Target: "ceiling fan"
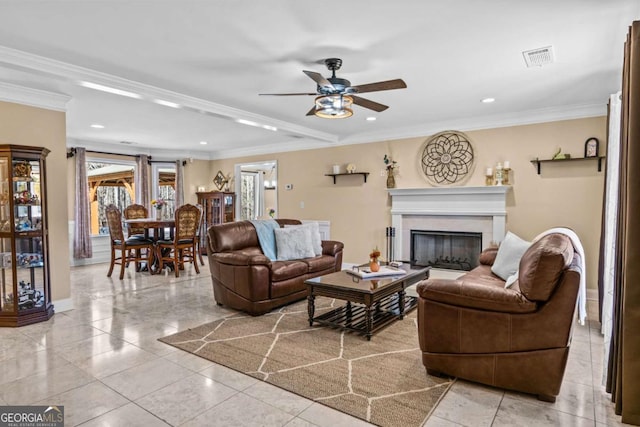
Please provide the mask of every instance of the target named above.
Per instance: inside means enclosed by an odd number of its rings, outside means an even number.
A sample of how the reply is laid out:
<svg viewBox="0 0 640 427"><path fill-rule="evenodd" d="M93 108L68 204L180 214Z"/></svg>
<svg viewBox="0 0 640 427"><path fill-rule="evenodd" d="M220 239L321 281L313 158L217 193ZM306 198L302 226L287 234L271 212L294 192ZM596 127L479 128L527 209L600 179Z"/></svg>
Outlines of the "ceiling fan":
<svg viewBox="0 0 640 427"><path fill-rule="evenodd" d="M342 60L338 58L329 58L323 61L332 73L331 77L325 78L319 73L306 70L302 71L317 83L317 93L291 93L269 94L259 94L266 96L290 96L305 95L316 96L314 107L307 112L307 116L315 115L322 118L343 118L350 117L353 113L350 107L354 104L378 112L386 110L388 106L358 96L355 94L406 88L406 83L401 79L397 79L354 86L348 80L336 77L336 70L339 70L342 64Z"/></svg>

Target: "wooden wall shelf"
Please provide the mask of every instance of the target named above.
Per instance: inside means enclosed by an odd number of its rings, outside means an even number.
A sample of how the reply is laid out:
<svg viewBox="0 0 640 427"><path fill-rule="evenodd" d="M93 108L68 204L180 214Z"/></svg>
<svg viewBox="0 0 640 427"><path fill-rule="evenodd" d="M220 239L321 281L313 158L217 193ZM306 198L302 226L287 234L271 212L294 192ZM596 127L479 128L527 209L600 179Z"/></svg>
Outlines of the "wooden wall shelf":
<svg viewBox="0 0 640 427"><path fill-rule="evenodd" d="M329 176L333 177L334 185L336 184L336 177L339 176L347 176L362 175L365 183L367 182L367 177L369 174L369 172L355 172L351 173L347 173L329 174L325 174L325 176Z"/></svg>
<svg viewBox="0 0 640 427"><path fill-rule="evenodd" d="M597 161L598 172L602 172L602 160L605 159L605 156L600 156L596 157L577 158L561 159L535 159L530 162L537 167L537 174L541 174L541 164L546 163L556 163L576 161Z"/></svg>

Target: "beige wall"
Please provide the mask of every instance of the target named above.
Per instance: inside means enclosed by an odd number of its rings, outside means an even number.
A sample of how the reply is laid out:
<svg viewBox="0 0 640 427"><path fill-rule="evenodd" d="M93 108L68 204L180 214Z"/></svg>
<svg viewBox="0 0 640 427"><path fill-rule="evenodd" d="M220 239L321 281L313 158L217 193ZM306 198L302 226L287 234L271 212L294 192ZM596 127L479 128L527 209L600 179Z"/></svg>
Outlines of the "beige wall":
<svg viewBox="0 0 640 427"><path fill-rule="evenodd" d="M0 101L0 143L30 146L47 147L51 152L46 159L47 175L49 237L50 250L49 254L51 279L52 301L62 300L70 297L70 277L68 243L67 193L65 186L67 181L66 138L66 124L65 113Z"/></svg>
<svg viewBox="0 0 640 427"><path fill-rule="evenodd" d="M508 229L526 239L531 239L540 232L555 226L569 226L578 233L585 248L588 274L587 287L595 289L604 173L598 173L595 162L566 162L542 165L542 174L538 175L530 160L536 158L550 158L559 148L575 157L582 157L586 138L597 137L601 142L600 153L604 153L606 117L591 118L466 132L475 145L476 168L466 186L484 186L484 170L500 161L509 160L511 164L513 189L508 198L507 217ZM274 159L278 161L278 217L285 218L331 220L331 237L345 243L345 262L364 262L373 246L385 247L384 229L391 224L390 201L386 188L386 178L382 175L384 154L390 154L400 167L396 182L398 188L428 187L427 182L421 177L418 164L418 154L426 137L356 145L212 161L209 172L210 181L218 169L226 173L233 171L234 163ZM366 185L360 175L339 177L335 186L332 179L323 175L330 172L333 164L344 165L351 162L355 163L358 171L370 172ZM294 184L291 191L284 190L286 184Z"/></svg>

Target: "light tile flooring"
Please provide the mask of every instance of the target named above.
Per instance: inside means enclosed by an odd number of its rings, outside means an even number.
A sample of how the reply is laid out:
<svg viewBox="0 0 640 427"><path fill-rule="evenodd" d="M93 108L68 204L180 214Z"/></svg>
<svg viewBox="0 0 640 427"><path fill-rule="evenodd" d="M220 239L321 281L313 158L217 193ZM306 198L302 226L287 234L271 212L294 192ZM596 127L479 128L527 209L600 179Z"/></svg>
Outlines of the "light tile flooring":
<svg viewBox="0 0 640 427"><path fill-rule="evenodd" d="M151 276L128 269L124 281L106 277L107 264L72 268L72 296L76 309L55 315L50 321L18 328L0 328L0 404L53 404L65 406L66 425L103 426L363 426L367 423L159 342L157 338L219 318L232 312L215 304L207 265L198 276L190 265L179 279L169 275ZM529 396L461 381L456 382L428 419L425 426L536 426L559 425L592 426L621 425L600 383L603 346L597 323L592 321L590 327L576 327L564 382L557 402L553 404L541 402Z"/></svg>

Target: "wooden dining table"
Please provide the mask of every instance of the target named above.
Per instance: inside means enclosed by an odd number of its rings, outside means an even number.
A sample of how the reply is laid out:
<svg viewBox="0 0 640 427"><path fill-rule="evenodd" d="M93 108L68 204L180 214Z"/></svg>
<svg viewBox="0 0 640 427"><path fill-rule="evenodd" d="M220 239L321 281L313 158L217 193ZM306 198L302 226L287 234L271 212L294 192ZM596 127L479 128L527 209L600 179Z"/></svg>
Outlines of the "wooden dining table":
<svg viewBox="0 0 640 427"><path fill-rule="evenodd" d="M131 226L137 228L143 228L145 238L151 239L154 243L160 240L174 239L175 225L175 219L137 218L133 219L125 219L124 222L127 226ZM152 267L153 272L158 272L158 263L156 254L154 250ZM167 265L172 269L173 269L173 265Z"/></svg>
<svg viewBox="0 0 640 427"><path fill-rule="evenodd" d="M138 218L133 219L127 219L123 222L128 226L132 226L136 228L144 228L145 232L145 238L151 239L155 242L162 239L173 239L175 228L175 219ZM169 234L167 238L166 233L167 228L169 230ZM152 235L149 230L154 230Z"/></svg>

